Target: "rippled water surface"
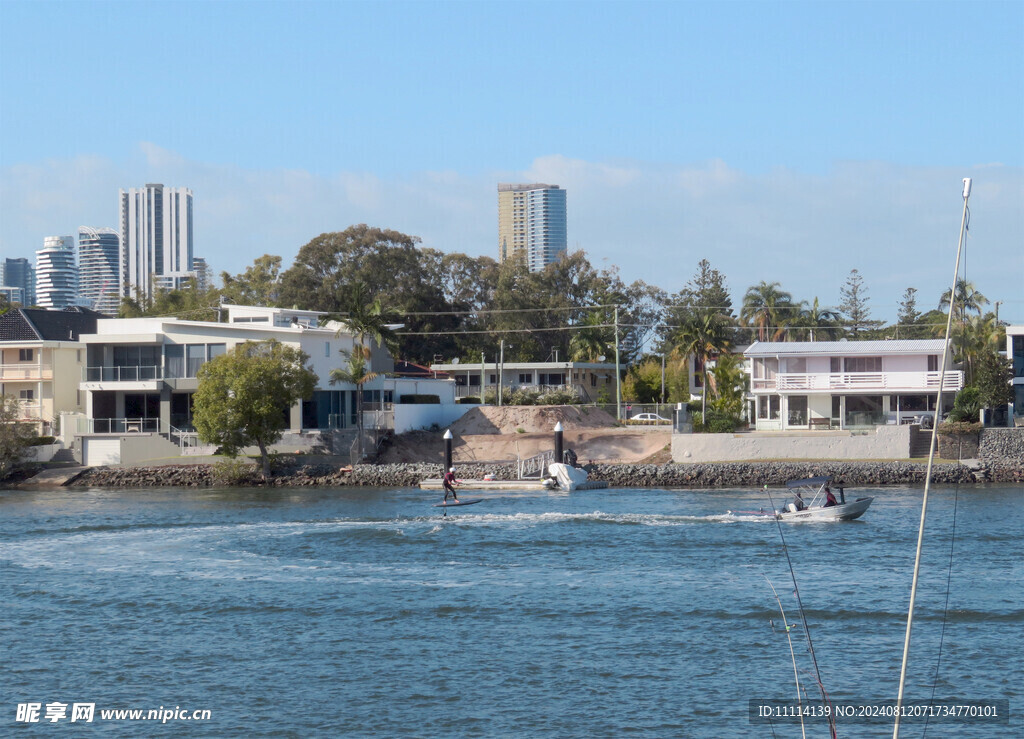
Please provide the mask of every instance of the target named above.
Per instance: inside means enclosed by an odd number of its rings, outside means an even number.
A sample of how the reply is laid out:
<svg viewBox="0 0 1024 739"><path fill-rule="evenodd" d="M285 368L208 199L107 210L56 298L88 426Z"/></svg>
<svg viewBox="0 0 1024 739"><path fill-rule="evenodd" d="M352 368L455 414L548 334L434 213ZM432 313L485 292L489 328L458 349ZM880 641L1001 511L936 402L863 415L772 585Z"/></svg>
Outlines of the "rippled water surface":
<svg viewBox="0 0 1024 739"><path fill-rule="evenodd" d="M15 726L15 707L22 702L93 702L100 708L209 708L211 722L175 724L172 731L197 736L663 736L800 735L796 724L749 725L748 700L796 693L789 647L767 577L775 585L791 623L800 619L776 523L728 512L770 507L762 493L734 490L608 490L558 494L508 494L441 516L432 493L408 489L224 490L130 490L0 491L0 656L5 733ZM949 567L955 489L933 489L906 694L929 696L946 612L937 696L1009 700L1011 724L997 729L964 723L929 727L929 736L982 736L1019 731L1024 664L1024 488L990 486L958 490L952 571ZM783 525L825 687L836 700L889 701L896 695L920 508L919 488L859 490L878 497L860 522ZM803 629L796 629L794 643L803 683L816 698ZM891 736L891 725L839 724L840 736ZM154 733L159 725L109 721L103 728L129 736ZM905 736L921 736L922 723L906 725Z"/></svg>

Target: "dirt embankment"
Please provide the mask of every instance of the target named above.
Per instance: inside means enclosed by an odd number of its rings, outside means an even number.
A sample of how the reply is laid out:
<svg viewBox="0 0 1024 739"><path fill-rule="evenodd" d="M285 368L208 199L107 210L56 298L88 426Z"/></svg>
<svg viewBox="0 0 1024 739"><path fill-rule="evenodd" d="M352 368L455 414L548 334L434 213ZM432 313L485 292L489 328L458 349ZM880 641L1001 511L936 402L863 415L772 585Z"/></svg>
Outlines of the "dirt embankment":
<svg viewBox="0 0 1024 739"><path fill-rule="evenodd" d="M484 406L470 410L450 427L453 434L453 459L457 463L513 461L528 458L554 448L554 426L561 422L563 429L563 446L576 452L580 462L624 463L645 461L658 456L670 443L670 430L663 427L617 427L615 419L603 410L574 406ZM442 462L444 453L443 432L434 433L421 431L398 435L379 461L386 463L413 462Z"/></svg>

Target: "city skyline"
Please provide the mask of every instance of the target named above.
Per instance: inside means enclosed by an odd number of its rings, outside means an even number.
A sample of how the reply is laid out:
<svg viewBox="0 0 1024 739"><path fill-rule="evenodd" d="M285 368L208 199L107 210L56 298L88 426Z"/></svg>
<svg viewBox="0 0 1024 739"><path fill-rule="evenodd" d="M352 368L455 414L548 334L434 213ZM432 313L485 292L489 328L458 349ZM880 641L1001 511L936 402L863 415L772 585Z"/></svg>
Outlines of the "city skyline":
<svg viewBox="0 0 1024 739"><path fill-rule="evenodd" d="M45 235L73 232L79 224L117 225L118 214L106 193L136 182L175 182L196 192L195 247L215 272L238 274L265 252L291 263L300 247L321 233L364 222L421 237L424 247L495 257L496 183L552 181L570 193L568 250L583 249L592 264L676 293L705 257L726 276L734 304L759 280L777 281L796 297L835 306L850 269L858 269L868 287L873 317L893 321L904 289L916 287L920 306L931 308L948 285L959 227L961 178L974 178L965 275L1012 321L1024 323L1020 276L1024 271L1024 99L1024 5L1004 2L974 2L967 24L959 7L946 3L524 3L512 18L502 4L382 3L61 4L11 2L0 4L0 88L13 104L0 108L0 256L29 256ZM106 116L32 116L56 99L82 110L100 97L112 100ZM125 56L176 57L175 74L156 82L145 68L124 67ZM102 31L124 39L125 47L76 55L74 39ZM338 45L332 29L345 27L347 43ZM273 48L259 41L274 33Z"/></svg>

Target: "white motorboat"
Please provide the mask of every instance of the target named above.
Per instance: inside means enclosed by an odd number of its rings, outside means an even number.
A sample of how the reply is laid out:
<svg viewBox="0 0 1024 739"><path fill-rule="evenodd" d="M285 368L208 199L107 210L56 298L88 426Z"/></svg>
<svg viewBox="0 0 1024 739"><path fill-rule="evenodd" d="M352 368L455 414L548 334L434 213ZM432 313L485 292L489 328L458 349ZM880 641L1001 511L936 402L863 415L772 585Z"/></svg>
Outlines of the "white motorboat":
<svg viewBox="0 0 1024 739"><path fill-rule="evenodd" d="M786 485L793 493L793 499L787 503L784 509L774 513L776 517L784 521L820 521L853 520L863 515L873 501L873 497L865 497L847 501L844 488L838 484L832 491L832 478L828 476L820 476L790 481Z"/></svg>
<svg viewBox="0 0 1024 739"><path fill-rule="evenodd" d="M749 514L773 517L785 521L840 521L857 519L865 513L874 498L868 497L847 500L843 485L832 485L832 478L828 476L815 477L789 481L786 486L792 491L793 498L783 509L774 511L727 511L731 514Z"/></svg>

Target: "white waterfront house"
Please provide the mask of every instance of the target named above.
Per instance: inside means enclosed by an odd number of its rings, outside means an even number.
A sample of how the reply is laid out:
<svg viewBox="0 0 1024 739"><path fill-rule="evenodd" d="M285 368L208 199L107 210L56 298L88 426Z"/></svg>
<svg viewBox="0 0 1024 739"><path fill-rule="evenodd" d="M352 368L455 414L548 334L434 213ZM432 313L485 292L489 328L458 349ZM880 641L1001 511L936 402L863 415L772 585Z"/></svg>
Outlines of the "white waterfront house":
<svg viewBox="0 0 1024 739"><path fill-rule="evenodd" d="M750 390L754 400L755 429L759 431L779 431L791 429L845 429L920 422L927 416L934 420L936 395L941 377L942 355L946 355L942 412L952 407L953 397L963 386L963 373L953 368L951 351L943 339L932 340L823 341L815 342L756 342L744 351L750 374Z"/></svg>
<svg viewBox="0 0 1024 739"><path fill-rule="evenodd" d="M95 332L78 337L85 349L85 362L78 388L84 397L84 412L77 422L83 464L113 464L133 462L159 454L163 438L164 456L172 456L176 444L183 454L197 441L192 421L193 395L198 388L197 372L202 365L243 342L273 340L304 351L319 379L312 398L298 402L286 411L287 429L284 439L297 446L319 433L354 429L357 425L357 387L350 383L330 384L330 370L345 367L345 352L352 352L356 338L345 324L324 320L326 313L255 306L222 305L227 322L208 322L152 317L96 320ZM387 377L395 365L387 350L373 345L367 369L382 376L362 387L364 428L375 431L404 430L448 422L455 406L453 382L440 380ZM402 407L396 428L395 405L410 397L409 404ZM423 396L437 396L437 403L422 404ZM147 445L139 441L142 436L151 437Z"/></svg>

